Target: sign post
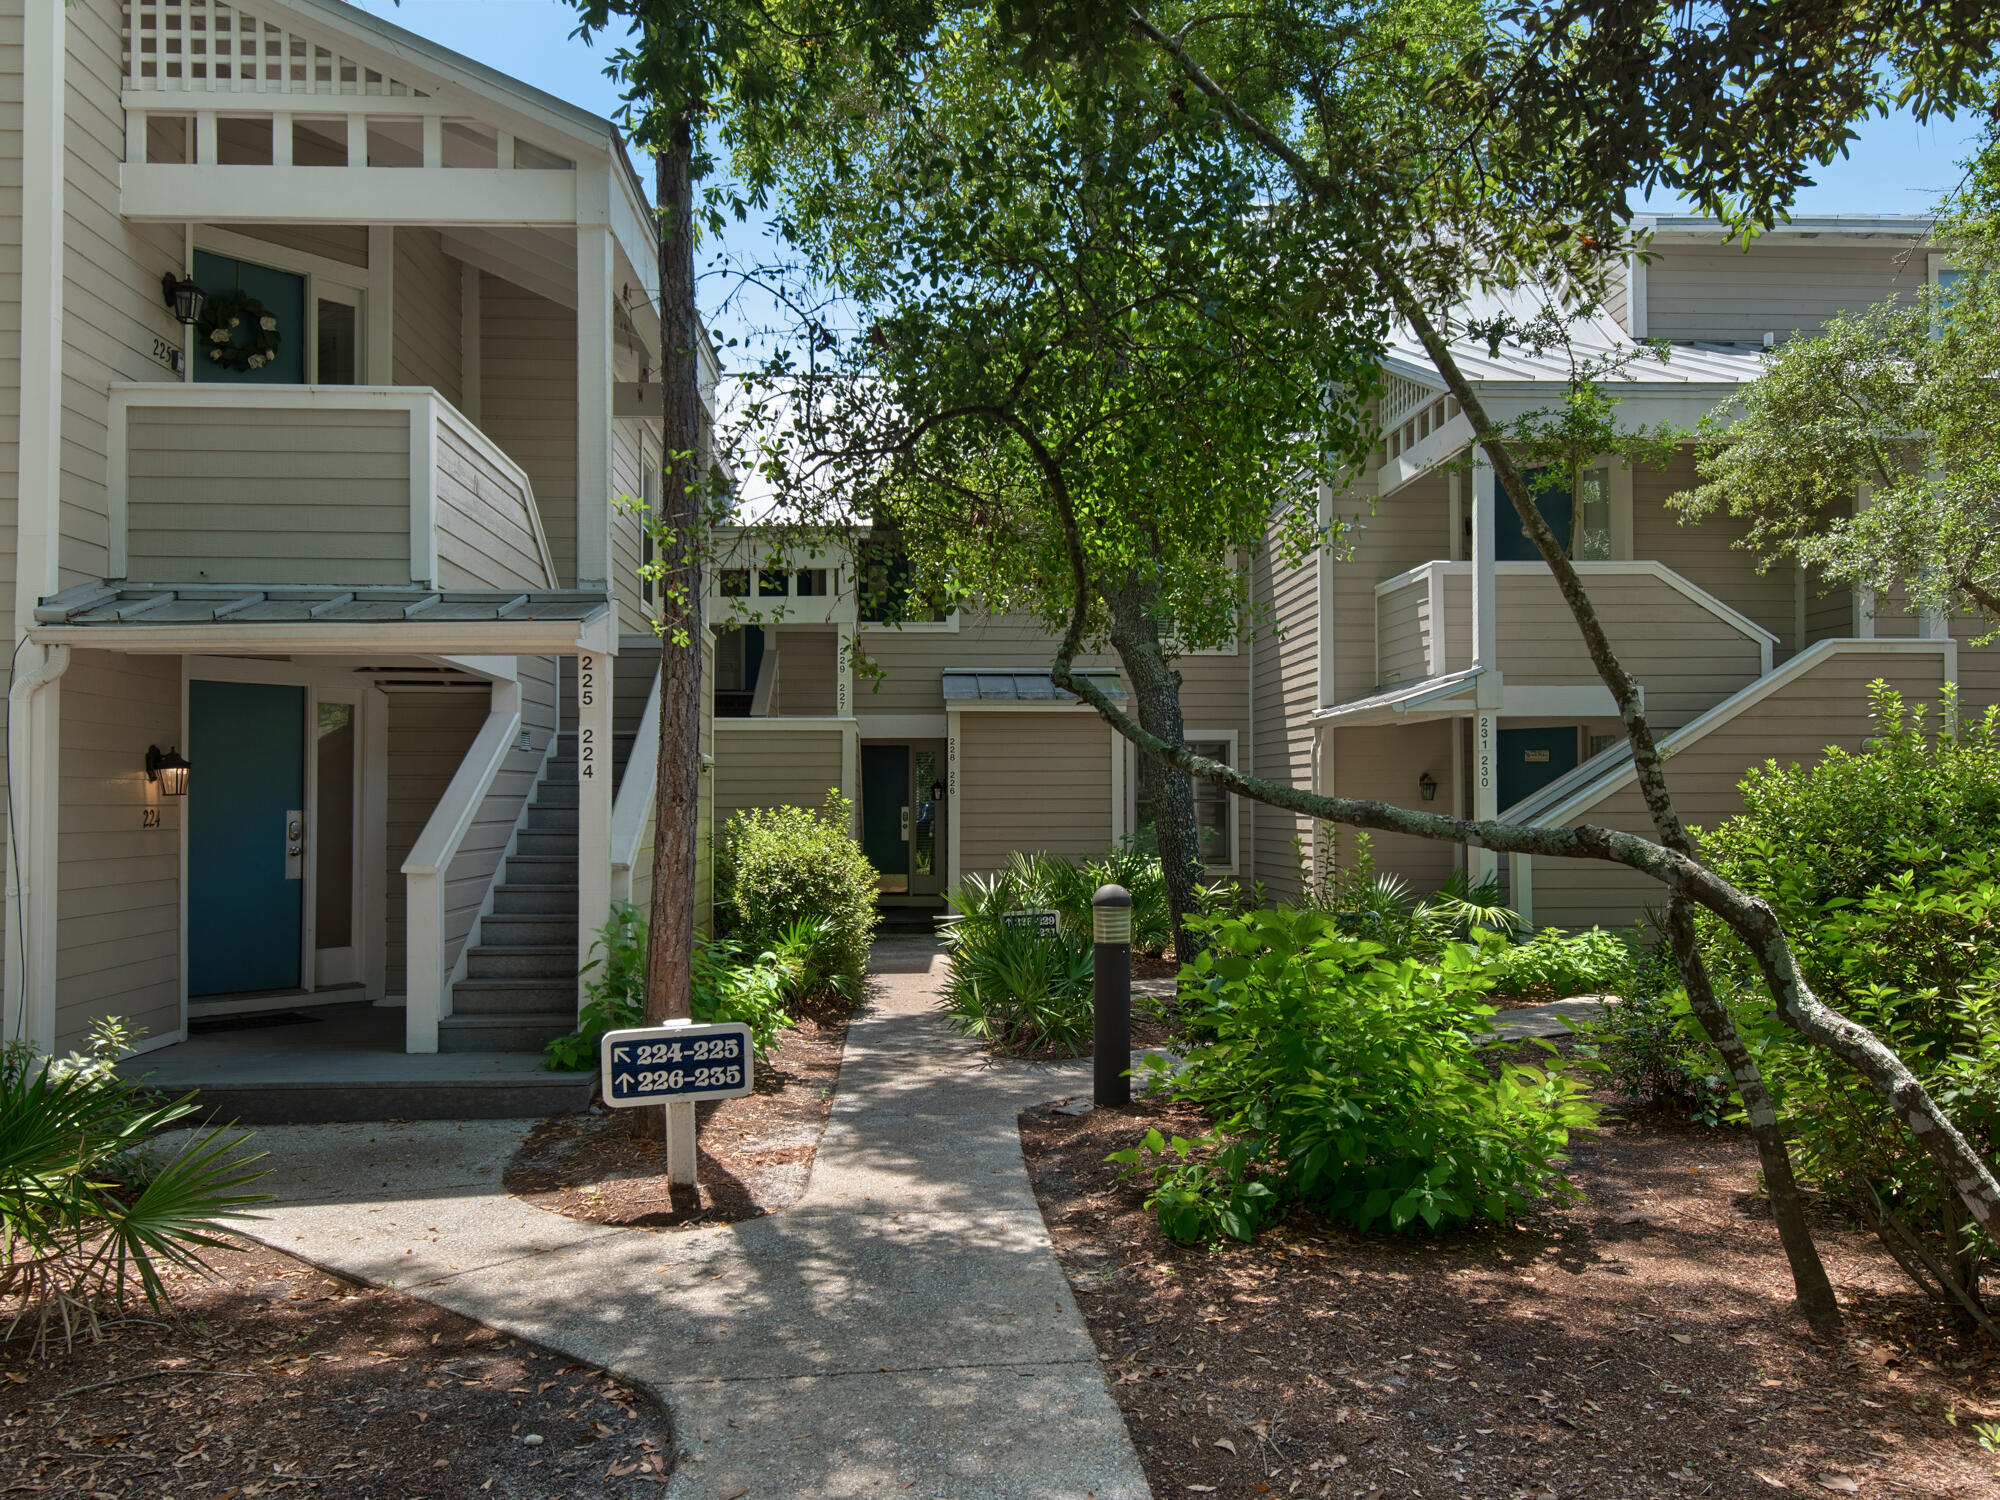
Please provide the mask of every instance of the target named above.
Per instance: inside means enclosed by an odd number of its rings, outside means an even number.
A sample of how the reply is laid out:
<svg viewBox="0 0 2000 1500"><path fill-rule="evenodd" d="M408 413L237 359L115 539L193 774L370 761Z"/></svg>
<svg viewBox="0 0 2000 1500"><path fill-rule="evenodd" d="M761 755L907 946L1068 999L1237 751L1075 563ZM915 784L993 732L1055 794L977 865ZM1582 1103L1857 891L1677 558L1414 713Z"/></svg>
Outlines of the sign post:
<svg viewBox="0 0 2000 1500"><path fill-rule="evenodd" d="M676 1020L654 1027L607 1031L600 1043L601 1086L604 1103L613 1109L664 1105L667 1140L668 1174L670 1186L693 1186L696 1181L696 1101L747 1096L753 1089L753 1046L749 1025L739 1022L697 1025L687 1020Z"/></svg>
<svg viewBox="0 0 2000 1500"><path fill-rule="evenodd" d="M1106 884L1093 895L1093 1103L1098 1107L1129 1105L1132 901L1129 891L1115 884Z"/></svg>

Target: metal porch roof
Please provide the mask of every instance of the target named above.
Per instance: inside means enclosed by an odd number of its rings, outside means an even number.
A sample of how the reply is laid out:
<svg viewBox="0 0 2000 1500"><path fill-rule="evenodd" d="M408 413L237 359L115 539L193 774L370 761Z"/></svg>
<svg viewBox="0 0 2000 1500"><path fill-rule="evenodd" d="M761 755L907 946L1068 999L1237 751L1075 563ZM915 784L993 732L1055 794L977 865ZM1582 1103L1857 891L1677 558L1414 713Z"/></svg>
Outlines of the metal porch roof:
<svg viewBox="0 0 2000 1500"><path fill-rule="evenodd" d="M1002 669L947 669L942 672L943 696L947 702L1024 702L1077 703L1081 701L1076 695L1056 686L1049 671ZM1109 698L1120 699L1126 696L1115 672L1100 668L1079 670L1077 675L1091 678Z"/></svg>
<svg viewBox="0 0 2000 1500"><path fill-rule="evenodd" d="M290 624L351 624L584 621L610 609L609 597L601 591L573 590L506 591L428 590L419 586L344 588L304 586L155 585L95 581L75 586L37 601L36 620L41 625L88 626L157 626Z"/></svg>

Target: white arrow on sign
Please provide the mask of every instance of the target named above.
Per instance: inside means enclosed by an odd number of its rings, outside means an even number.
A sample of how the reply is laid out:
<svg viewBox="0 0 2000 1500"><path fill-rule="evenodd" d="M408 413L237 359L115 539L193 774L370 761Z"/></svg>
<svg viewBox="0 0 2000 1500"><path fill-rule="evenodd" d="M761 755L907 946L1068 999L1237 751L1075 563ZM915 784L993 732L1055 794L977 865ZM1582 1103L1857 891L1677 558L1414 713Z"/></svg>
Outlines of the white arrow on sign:
<svg viewBox="0 0 2000 1500"><path fill-rule="evenodd" d="M628 1061L629 1046L620 1045L613 1047L612 1056L614 1064Z"/></svg>
<svg viewBox="0 0 2000 1500"><path fill-rule="evenodd" d="M616 1081L622 1086L628 1086L634 1081L634 1075L628 1072L622 1073L616 1075Z"/></svg>

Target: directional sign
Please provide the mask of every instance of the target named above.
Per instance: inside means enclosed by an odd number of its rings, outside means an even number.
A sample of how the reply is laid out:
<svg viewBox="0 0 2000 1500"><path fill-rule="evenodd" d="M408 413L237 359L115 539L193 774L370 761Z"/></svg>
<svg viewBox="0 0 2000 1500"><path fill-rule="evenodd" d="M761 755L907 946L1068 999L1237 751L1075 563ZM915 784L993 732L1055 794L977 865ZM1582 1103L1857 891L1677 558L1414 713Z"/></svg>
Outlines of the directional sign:
<svg viewBox="0 0 2000 1500"><path fill-rule="evenodd" d="M1054 940L1060 933L1061 916L1057 911L1036 909L1001 913L1002 924L1008 929L1030 931L1045 940Z"/></svg>
<svg viewBox="0 0 2000 1500"><path fill-rule="evenodd" d="M610 1031L601 1040L601 1073L603 1102L614 1109L745 1096L752 1092L753 1053L750 1028L744 1022L695 1025L686 1022L656 1027Z"/></svg>

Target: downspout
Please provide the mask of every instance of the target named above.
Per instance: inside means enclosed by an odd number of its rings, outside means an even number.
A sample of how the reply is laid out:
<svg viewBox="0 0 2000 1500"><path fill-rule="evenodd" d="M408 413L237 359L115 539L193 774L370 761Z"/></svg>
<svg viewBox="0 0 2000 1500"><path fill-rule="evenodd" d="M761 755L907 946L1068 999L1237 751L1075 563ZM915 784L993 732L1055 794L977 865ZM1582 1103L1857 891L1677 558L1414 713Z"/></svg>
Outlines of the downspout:
<svg viewBox="0 0 2000 1500"><path fill-rule="evenodd" d="M6 937L4 1007L7 1041L27 1040L45 1054L54 1048L56 839L53 825L58 809L53 798L34 795L36 780L44 768L37 744L47 739L52 769L60 748L43 723L42 693L61 679L71 664L71 648L55 644L35 668L13 680L8 693L7 763Z"/></svg>

